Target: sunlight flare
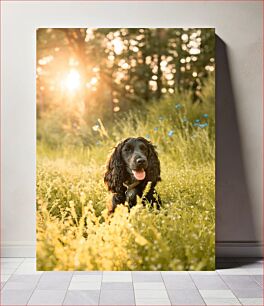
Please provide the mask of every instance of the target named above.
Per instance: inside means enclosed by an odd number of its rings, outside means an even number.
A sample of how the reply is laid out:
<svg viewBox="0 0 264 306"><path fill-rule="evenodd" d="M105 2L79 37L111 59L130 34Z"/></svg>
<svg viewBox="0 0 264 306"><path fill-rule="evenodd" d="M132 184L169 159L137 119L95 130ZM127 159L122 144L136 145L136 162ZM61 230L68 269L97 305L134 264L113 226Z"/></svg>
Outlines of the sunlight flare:
<svg viewBox="0 0 264 306"><path fill-rule="evenodd" d="M80 78L81 80L80 74L76 69L72 69L68 74L65 81L65 85L67 89L71 92L76 91L80 86Z"/></svg>

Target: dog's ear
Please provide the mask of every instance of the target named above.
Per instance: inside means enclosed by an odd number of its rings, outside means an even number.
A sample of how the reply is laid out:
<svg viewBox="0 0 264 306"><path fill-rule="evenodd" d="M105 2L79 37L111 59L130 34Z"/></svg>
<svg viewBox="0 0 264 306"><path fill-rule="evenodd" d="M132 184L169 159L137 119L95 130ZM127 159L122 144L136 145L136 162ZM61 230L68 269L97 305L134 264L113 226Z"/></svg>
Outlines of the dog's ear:
<svg viewBox="0 0 264 306"><path fill-rule="evenodd" d="M107 186L109 191L116 193L120 192L123 188L123 184L125 179L125 166L121 153L121 151L126 140L121 142L115 147L115 148L108 161L107 166L106 172L104 176L104 181Z"/></svg>
<svg viewBox="0 0 264 306"><path fill-rule="evenodd" d="M154 145L149 141L146 139L142 137L137 138L142 141L147 145L148 149L148 168L146 172L147 176L147 180L152 182L155 184L159 181L161 181L160 172L160 163L157 152Z"/></svg>

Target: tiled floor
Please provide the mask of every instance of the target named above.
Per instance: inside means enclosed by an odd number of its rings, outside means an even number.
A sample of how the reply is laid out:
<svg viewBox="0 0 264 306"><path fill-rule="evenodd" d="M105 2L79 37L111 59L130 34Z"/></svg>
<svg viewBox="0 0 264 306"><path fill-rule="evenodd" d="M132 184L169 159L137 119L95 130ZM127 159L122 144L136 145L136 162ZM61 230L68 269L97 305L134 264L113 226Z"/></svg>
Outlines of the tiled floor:
<svg viewBox="0 0 264 306"><path fill-rule="evenodd" d="M220 259L216 271L202 272L84 272L35 272L35 258L1 258L1 305L263 305L263 262L255 259Z"/></svg>

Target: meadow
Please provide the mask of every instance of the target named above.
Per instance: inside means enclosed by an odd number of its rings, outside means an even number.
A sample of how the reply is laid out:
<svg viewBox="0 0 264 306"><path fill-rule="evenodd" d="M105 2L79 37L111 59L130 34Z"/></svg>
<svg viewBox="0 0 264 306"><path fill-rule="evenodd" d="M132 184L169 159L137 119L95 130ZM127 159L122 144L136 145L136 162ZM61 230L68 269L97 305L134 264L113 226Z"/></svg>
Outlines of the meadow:
<svg viewBox="0 0 264 306"><path fill-rule="evenodd" d="M215 266L215 140L214 81L210 79L203 91L203 102L192 104L189 93L177 93L147 106L144 111L132 110L116 118L113 124L105 124L100 119L96 124L96 128L87 128L88 138L93 140L89 145L73 144L67 141L74 136L60 135L57 146L50 142L51 133L40 124L37 131L42 135L37 147L37 270L196 270L213 270ZM125 205L119 205L112 216L107 215L106 204L110 197L103 180L107 157L116 143L125 138L143 136L156 145L161 163L161 182L156 186L164 205L160 210L139 204L129 211Z"/></svg>

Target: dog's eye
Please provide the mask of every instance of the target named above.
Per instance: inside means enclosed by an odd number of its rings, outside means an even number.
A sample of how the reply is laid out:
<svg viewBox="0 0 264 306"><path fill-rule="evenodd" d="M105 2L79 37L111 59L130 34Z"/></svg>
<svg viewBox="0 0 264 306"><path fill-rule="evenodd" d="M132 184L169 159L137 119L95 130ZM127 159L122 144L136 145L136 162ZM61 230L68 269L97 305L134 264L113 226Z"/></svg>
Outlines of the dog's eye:
<svg viewBox="0 0 264 306"><path fill-rule="evenodd" d="M129 152L133 149L129 146L126 146L124 149L125 152Z"/></svg>
<svg viewBox="0 0 264 306"><path fill-rule="evenodd" d="M145 145L141 145L140 148L141 151L146 151L147 149Z"/></svg>

